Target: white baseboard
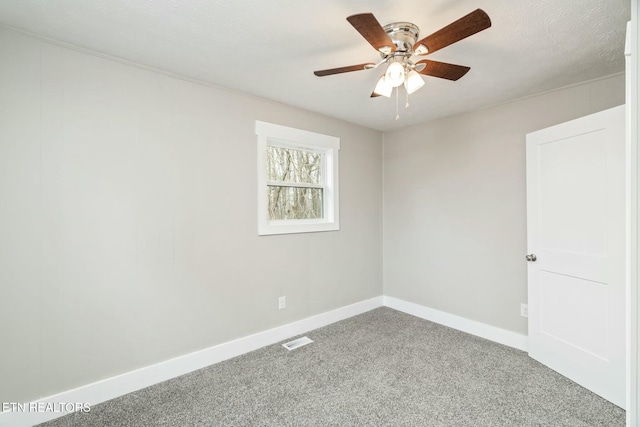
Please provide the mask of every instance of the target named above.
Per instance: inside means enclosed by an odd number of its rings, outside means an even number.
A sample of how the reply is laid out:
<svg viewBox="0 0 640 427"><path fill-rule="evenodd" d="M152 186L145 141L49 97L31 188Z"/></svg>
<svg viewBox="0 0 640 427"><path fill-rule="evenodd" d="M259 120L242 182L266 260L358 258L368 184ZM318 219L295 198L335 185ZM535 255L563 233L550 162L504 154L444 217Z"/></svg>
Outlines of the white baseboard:
<svg viewBox="0 0 640 427"><path fill-rule="evenodd" d="M94 405L141 389L272 344L277 343L307 332L363 313L379 307L385 306L468 333L525 351L527 350L527 336L413 303L387 296L380 296L252 335L228 342L90 384L37 400L34 404L87 403ZM14 412L0 412L0 426L15 427L30 426L66 415L68 412Z"/></svg>
<svg viewBox="0 0 640 427"><path fill-rule="evenodd" d="M382 306L383 297L379 296L262 332L221 344L113 377L37 400L35 404L58 404L62 402L71 403L80 402L94 405L205 367L290 338L371 310ZM0 412L0 426L14 427L31 426L66 415L68 412L14 412Z"/></svg>
<svg viewBox="0 0 640 427"><path fill-rule="evenodd" d="M474 335L505 345L524 351L527 351L528 336L524 335L472 320L428 307L406 301L392 297L384 296L383 301L384 306L431 321Z"/></svg>

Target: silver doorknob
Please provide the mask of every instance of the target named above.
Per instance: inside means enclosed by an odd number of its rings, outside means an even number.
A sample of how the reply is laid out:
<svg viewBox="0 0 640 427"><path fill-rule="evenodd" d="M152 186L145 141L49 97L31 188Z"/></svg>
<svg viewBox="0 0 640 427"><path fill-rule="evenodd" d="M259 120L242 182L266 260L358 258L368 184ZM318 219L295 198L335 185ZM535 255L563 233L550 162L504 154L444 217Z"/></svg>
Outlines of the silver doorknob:
<svg viewBox="0 0 640 427"><path fill-rule="evenodd" d="M530 262L534 262L538 259L537 258L535 254L528 254L530 255L526 255L526 260Z"/></svg>

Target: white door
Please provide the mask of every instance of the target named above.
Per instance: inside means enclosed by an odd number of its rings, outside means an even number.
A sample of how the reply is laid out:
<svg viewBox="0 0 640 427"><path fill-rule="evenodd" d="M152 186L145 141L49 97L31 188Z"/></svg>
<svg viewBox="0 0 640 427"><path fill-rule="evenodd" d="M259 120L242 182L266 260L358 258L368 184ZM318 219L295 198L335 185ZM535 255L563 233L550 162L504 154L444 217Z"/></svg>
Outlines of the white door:
<svg viewBox="0 0 640 427"><path fill-rule="evenodd" d="M588 389L621 407L625 405L625 150L624 105L529 134L526 141L527 183L528 292L529 316L529 355Z"/></svg>

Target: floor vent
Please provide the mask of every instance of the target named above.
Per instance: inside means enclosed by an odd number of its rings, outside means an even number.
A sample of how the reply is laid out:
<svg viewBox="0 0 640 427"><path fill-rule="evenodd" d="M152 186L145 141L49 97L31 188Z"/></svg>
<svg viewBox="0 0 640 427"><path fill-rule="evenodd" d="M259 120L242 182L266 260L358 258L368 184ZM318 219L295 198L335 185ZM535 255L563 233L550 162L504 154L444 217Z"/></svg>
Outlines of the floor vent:
<svg viewBox="0 0 640 427"><path fill-rule="evenodd" d="M305 336L281 345L290 351L305 345L313 342L312 340Z"/></svg>

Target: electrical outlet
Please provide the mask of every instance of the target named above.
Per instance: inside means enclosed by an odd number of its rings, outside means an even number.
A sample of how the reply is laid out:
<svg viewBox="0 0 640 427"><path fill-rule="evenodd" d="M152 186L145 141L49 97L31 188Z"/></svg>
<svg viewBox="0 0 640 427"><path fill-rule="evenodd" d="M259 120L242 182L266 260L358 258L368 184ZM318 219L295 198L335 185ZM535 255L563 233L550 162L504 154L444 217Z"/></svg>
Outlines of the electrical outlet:
<svg viewBox="0 0 640 427"><path fill-rule="evenodd" d="M278 308L281 310L286 308L286 297L284 296L280 296L278 300Z"/></svg>
<svg viewBox="0 0 640 427"><path fill-rule="evenodd" d="M528 317L528 304L522 303L521 304L521 316L524 317Z"/></svg>

